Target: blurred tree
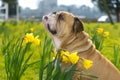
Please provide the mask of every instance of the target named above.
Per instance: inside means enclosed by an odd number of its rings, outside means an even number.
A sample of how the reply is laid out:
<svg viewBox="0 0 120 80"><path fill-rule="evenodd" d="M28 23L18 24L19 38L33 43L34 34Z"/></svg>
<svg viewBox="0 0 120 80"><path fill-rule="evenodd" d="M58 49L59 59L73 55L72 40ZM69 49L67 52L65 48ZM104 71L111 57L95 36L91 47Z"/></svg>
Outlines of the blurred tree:
<svg viewBox="0 0 120 80"><path fill-rule="evenodd" d="M2 0L2 2L11 3L17 2L17 0Z"/></svg>
<svg viewBox="0 0 120 80"><path fill-rule="evenodd" d="M105 12L108 16L111 22L112 23L113 23L112 19L110 15L111 14L115 14L117 18L117 21L120 22L120 0L92 0L93 2L97 2L97 5L101 11Z"/></svg>
<svg viewBox="0 0 120 80"><path fill-rule="evenodd" d="M17 14L17 13L16 9L17 11L18 0L2 0L2 2L4 2L8 3L9 8L8 9L9 13L8 11L9 15L8 13L9 17L11 17Z"/></svg>

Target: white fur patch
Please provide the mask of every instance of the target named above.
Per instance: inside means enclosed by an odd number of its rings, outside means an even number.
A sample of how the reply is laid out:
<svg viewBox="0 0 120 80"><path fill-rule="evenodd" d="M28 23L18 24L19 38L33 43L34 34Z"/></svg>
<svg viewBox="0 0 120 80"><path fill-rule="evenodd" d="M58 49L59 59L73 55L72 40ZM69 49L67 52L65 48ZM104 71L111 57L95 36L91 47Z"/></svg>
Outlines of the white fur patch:
<svg viewBox="0 0 120 80"><path fill-rule="evenodd" d="M56 50L59 49L61 42L58 38L54 37L53 36L53 40Z"/></svg>

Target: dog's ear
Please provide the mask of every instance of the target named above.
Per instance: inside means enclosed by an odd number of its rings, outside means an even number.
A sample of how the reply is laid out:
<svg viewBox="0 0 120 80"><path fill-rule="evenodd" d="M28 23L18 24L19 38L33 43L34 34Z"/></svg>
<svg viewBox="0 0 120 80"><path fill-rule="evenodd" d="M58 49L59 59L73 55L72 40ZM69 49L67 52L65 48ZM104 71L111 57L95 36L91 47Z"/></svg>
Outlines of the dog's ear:
<svg viewBox="0 0 120 80"><path fill-rule="evenodd" d="M82 23L78 17L75 17L74 19L73 28L73 32L78 33L76 32L80 32L84 30L83 24Z"/></svg>

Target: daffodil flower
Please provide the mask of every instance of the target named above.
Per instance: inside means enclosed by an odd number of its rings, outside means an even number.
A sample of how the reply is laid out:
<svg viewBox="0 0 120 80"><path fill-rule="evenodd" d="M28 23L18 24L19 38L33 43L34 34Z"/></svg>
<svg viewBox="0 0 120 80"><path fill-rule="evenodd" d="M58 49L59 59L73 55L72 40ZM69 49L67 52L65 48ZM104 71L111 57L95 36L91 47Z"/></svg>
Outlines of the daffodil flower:
<svg viewBox="0 0 120 80"><path fill-rule="evenodd" d="M80 59L81 59L82 63L83 63L83 67L86 69L88 69L92 67L93 63L93 61L85 59L77 55L78 53L79 52L70 53L67 51L61 51L60 56L63 63L68 63L77 64Z"/></svg>
<svg viewBox="0 0 120 80"><path fill-rule="evenodd" d="M70 62L68 56L71 54L67 51L61 51L61 54L62 62L66 63Z"/></svg>
<svg viewBox="0 0 120 80"><path fill-rule="evenodd" d="M34 30L34 28L30 28L30 31L33 32Z"/></svg>
<svg viewBox="0 0 120 80"><path fill-rule="evenodd" d="M79 60L79 55L78 57L77 52L73 53L69 53L68 51L61 51L61 54L62 62L66 63L71 62L72 64L76 64Z"/></svg>
<svg viewBox="0 0 120 80"><path fill-rule="evenodd" d="M34 37L33 33L27 33L24 38L24 42L26 43L33 42L34 41Z"/></svg>
<svg viewBox="0 0 120 80"><path fill-rule="evenodd" d="M40 36L36 36L33 41L33 42L35 45L39 45L40 43L40 39L37 38Z"/></svg>
<svg viewBox="0 0 120 80"><path fill-rule="evenodd" d="M83 59L83 65L85 69L88 69L92 67L93 63L93 61L85 59Z"/></svg>
<svg viewBox="0 0 120 80"><path fill-rule="evenodd" d="M103 36L106 38L110 37L109 36L109 32L107 31L103 33L105 34Z"/></svg>
<svg viewBox="0 0 120 80"><path fill-rule="evenodd" d="M35 45L39 45L40 43L40 39L38 38L39 36L34 37L33 33L27 33L24 38L24 43L34 43Z"/></svg>
<svg viewBox="0 0 120 80"><path fill-rule="evenodd" d="M103 32L103 28L97 28L97 32L98 34L102 34Z"/></svg>
<svg viewBox="0 0 120 80"><path fill-rule="evenodd" d="M77 55L77 52L73 53L72 52L69 56L69 59L72 64L76 64L79 60L80 57Z"/></svg>

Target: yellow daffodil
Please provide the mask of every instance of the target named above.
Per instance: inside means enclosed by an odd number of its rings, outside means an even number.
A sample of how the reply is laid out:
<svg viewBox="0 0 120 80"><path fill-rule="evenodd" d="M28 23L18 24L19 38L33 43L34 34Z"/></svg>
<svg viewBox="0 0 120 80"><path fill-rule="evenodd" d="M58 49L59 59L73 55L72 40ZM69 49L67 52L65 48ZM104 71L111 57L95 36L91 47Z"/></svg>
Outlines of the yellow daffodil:
<svg viewBox="0 0 120 80"><path fill-rule="evenodd" d="M97 28L97 32L98 34L102 34L103 32L103 28Z"/></svg>
<svg viewBox="0 0 120 80"><path fill-rule="evenodd" d="M66 63L70 62L68 56L69 58L69 54L70 55L68 51L61 51L61 54L62 62Z"/></svg>
<svg viewBox="0 0 120 80"><path fill-rule="evenodd" d="M26 43L31 42L33 42L34 38L34 37L33 33L27 33L24 38L24 42Z"/></svg>
<svg viewBox="0 0 120 80"><path fill-rule="evenodd" d="M40 43L40 39L37 38L40 36L36 36L33 41L33 42L35 45L39 45Z"/></svg>
<svg viewBox="0 0 120 80"><path fill-rule="evenodd" d="M107 38L109 37L109 32L107 31L105 32L104 33L104 37Z"/></svg>
<svg viewBox="0 0 120 80"><path fill-rule="evenodd" d="M93 61L89 60L83 59L83 65L85 69L88 69L92 67L93 63Z"/></svg>
<svg viewBox="0 0 120 80"><path fill-rule="evenodd" d="M33 32L34 30L34 28L30 28L30 31Z"/></svg>
<svg viewBox="0 0 120 80"><path fill-rule="evenodd" d="M88 69L92 67L93 63L93 61L82 58L81 58L77 55L78 53L77 52L71 53L70 53L67 51L61 51L60 58L61 56L62 62L66 63L70 63L74 64L78 63L79 59L81 59L83 64L83 67L86 69Z"/></svg>
<svg viewBox="0 0 120 80"><path fill-rule="evenodd" d="M73 53L69 53L68 51L61 51L61 54L62 62L66 63L71 62L72 64L76 64L79 60L79 55L78 57L77 52Z"/></svg>
<svg viewBox="0 0 120 80"><path fill-rule="evenodd" d="M76 64L79 60L79 55L78 57L77 52L73 53L72 52L69 56L69 59L72 64Z"/></svg>

